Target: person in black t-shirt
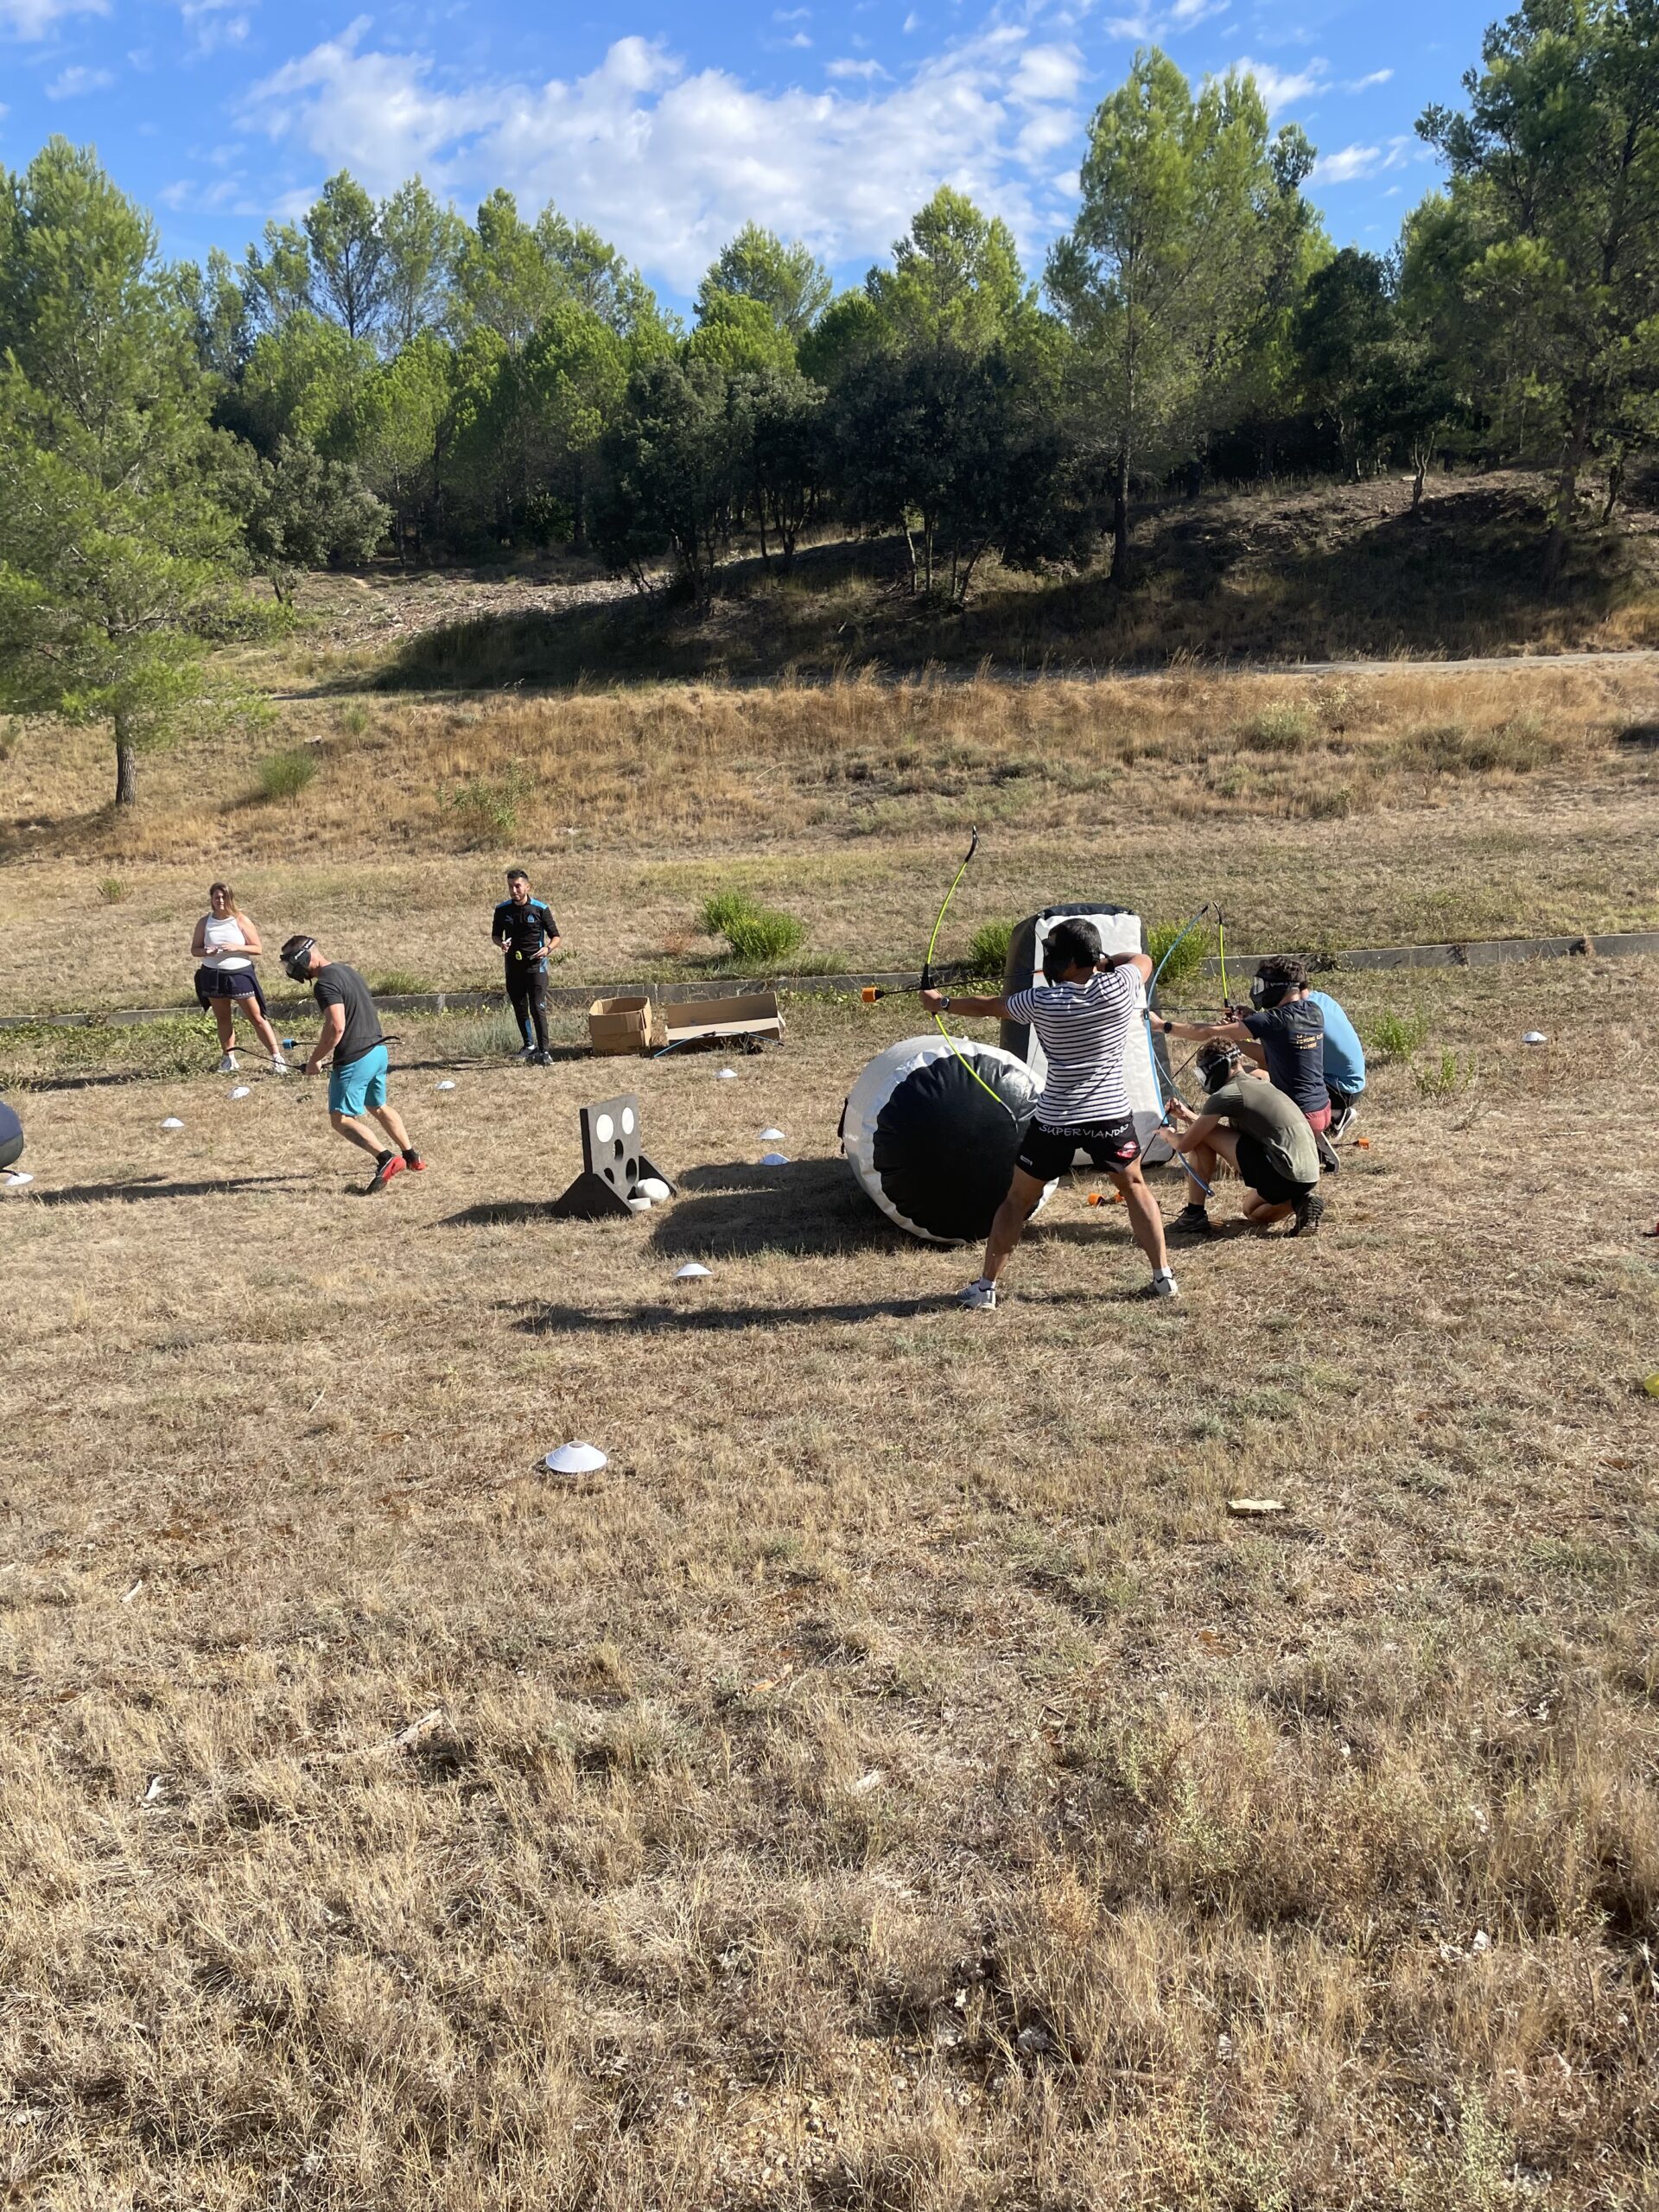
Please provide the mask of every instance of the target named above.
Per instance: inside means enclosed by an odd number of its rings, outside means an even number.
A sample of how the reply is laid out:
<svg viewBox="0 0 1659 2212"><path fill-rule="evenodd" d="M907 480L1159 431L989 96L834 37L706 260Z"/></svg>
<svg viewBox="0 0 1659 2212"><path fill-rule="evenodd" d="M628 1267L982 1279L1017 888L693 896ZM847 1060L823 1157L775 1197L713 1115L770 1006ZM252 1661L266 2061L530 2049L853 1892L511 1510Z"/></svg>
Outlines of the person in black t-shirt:
<svg viewBox="0 0 1659 2212"><path fill-rule="evenodd" d="M1300 958L1286 956L1271 957L1260 964L1251 984L1251 1010L1230 1009L1228 1020L1208 1024L1168 1020L1160 1016L1150 1016L1154 1027L1170 1036L1200 1042L1218 1041L1237 1045L1304 1113L1313 1133L1323 1167L1332 1173L1340 1163L1324 1136L1333 1114L1324 1074L1325 1027L1322 1008L1308 996L1308 969Z"/></svg>
<svg viewBox="0 0 1659 2212"><path fill-rule="evenodd" d="M524 1044L519 1058L544 1065L551 1064L547 1030L547 955L562 943L557 924L547 905L532 898L529 877L522 868L509 869L506 880L509 896L494 909L492 936L505 956L506 988Z"/></svg>
<svg viewBox="0 0 1659 2212"><path fill-rule="evenodd" d="M297 935L283 943L279 959L291 980L309 984L324 1018L318 1040L306 1063L304 1073L312 1076L329 1065L328 1116L337 1133L375 1158L377 1168L366 1191L381 1192L396 1176L407 1171L421 1172L426 1165L387 1097L388 1053L370 988L358 971L344 963L327 961L311 936ZM392 1141L389 1147L371 1123Z"/></svg>

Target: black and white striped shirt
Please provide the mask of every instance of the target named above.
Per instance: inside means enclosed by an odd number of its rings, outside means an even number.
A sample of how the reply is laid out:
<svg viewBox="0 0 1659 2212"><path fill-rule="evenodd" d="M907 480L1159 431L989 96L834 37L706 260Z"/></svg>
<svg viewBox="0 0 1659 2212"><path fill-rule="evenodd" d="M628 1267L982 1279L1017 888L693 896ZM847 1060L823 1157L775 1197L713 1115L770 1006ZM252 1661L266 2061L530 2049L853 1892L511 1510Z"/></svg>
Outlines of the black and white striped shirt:
<svg viewBox="0 0 1659 2212"><path fill-rule="evenodd" d="M1045 1084L1035 1111L1038 1125L1051 1130L1116 1122L1130 1117L1132 1110L1124 1071L1125 1042L1140 1003L1139 976L1133 968L1096 973L1084 983L1065 982L1015 992L1005 1001L1011 1018L1028 1022L1035 1031L1047 1064Z"/></svg>

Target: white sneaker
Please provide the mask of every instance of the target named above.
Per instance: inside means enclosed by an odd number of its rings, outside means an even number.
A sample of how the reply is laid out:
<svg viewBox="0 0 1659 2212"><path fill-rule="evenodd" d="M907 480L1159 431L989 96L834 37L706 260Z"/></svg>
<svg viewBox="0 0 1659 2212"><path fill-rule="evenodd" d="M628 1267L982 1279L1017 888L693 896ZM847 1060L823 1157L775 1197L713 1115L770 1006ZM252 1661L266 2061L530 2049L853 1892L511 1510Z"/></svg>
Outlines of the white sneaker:
<svg viewBox="0 0 1659 2212"><path fill-rule="evenodd" d="M286 1077L292 1072L291 1065L280 1054L272 1057L270 1063L270 1072L275 1076Z"/></svg>
<svg viewBox="0 0 1659 2212"><path fill-rule="evenodd" d="M1161 1273L1154 1274L1145 1287L1141 1294L1151 1299L1173 1299L1179 1296L1178 1287L1172 1272L1166 1269Z"/></svg>
<svg viewBox="0 0 1659 2212"><path fill-rule="evenodd" d="M982 1276L958 1294L957 1303L967 1310L994 1310L998 1303L996 1287L994 1281Z"/></svg>
<svg viewBox="0 0 1659 2212"><path fill-rule="evenodd" d="M233 1052L227 1052L222 1056L216 1071L218 1074L222 1074L238 1071L238 1063Z"/></svg>

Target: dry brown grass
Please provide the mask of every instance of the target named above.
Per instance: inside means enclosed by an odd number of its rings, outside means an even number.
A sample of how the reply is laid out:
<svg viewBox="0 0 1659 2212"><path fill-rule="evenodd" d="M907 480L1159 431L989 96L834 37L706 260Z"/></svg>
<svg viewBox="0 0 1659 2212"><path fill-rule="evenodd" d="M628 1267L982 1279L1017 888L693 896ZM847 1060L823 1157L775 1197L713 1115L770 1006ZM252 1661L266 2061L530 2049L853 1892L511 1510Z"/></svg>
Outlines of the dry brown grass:
<svg viewBox="0 0 1659 2212"><path fill-rule="evenodd" d="M486 921L506 861L527 861L567 930L569 982L691 973L717 949L696 937L696 913L710 891L734 883L802 918L819 964L858 968L915 961L970 820L982 827L985 856L962 896L958 948L986 915L1025 912L1062 895L1129 893L1149 916L1170 918L1218 896L1232 915L1235 944L1363 943L1642 926L1658 918L1649 860L1659 670L1606 664L1300 680L1201 675L1103 684L866 681L750 691L690 687L509 702L310 703L322 771L292 802L245 801L256 763L180 752L153 760L132 821L75 811L97 741L79 734L21 746L0 772L4 802L23 824L0 872L0 986L13 1010L171 1002L188 990L188 938L213 875L229 874L272 946L297 926L316 931L370 973L441 986L494 980ZM480 792L509 806L511 826L457 802Z"/></svg>
<svg viewBox="0 0 1659 2212"><path fill-rule="evenodd" d="M1118 1216L1062 1193L1016 1262L1014 1301L988 1318L948 1306L964 1261L891 1236L832 1155L847 1080L906 1017L798 1008L789 1046L717 1085L709 1059L637 1065L651 1147L683 1194L651 1222L582 1228L537 1213L575 1166L573 1107L616 1070L404 1071L396 1090L434 1166L374 1204L352 1198L315 1090L60 1073L24 1100L36 1198L3 1199L10 1298L0 1862L0 2168L17 2200L55 2207L381 2209L859 2207L893 2212L1640 2207L1653 2201L1659 1877L1653 1457L1654 1272L1646 963L1355 982L1360 1017L1416 994L1463 1081L1446 1096L1385 1067L1317 1243L1234 1238L1181 1260L1181 1307L1147 1310ZM530 1471L537 1453L575 1433L613 1453L604 1487L571 1497ZM1287 1520L1264 1529L1225 1516L1234 1491L1282 1495ZM771 1121L789 1130L787 1168L751 1166ZM434 1707L443 1718L407 1753L390 1739ZM690 1291L669 1278L691 1255L715 1271Z"/></svg>

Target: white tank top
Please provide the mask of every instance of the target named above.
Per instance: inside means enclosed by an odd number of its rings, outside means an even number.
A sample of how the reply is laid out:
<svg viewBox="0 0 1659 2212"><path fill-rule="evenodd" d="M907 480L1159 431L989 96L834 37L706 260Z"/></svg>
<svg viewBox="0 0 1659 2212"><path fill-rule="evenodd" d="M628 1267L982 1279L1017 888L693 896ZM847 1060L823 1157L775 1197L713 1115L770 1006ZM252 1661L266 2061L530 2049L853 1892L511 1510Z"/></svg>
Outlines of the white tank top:
<svg viewBox="0 0 1659 2212"><path fill-rule="evenodd" d="M228 972L247 969L251 963L249 958L241 956L240 950L247 941L239 924L232 915L219 918L210 916L204 918L203 938L204 951L202 964L219 971Z"/></svg>

